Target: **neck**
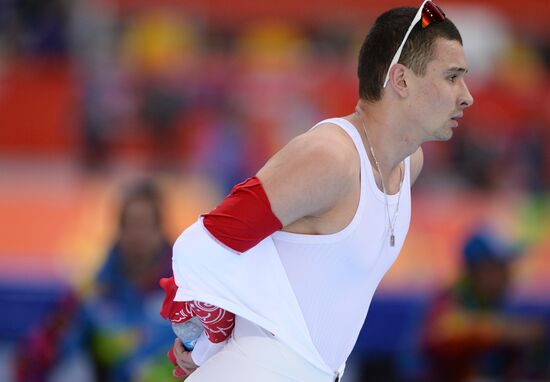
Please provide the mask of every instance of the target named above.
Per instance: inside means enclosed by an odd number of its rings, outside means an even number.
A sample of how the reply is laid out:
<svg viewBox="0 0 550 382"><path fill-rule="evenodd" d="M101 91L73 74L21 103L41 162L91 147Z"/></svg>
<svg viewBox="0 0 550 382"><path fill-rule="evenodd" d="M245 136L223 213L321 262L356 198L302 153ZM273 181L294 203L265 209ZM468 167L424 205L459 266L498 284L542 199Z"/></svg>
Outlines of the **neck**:
<svg viewBox="0 0 550 382"><path fill-rule="evenodd" d="M414 138L412 134L412 130L403 120L395 110L390 110L388 106L381 101L375 104L371 104L363 101L359 101L356 108L356 124L361 132L361 135L368 134L368 140L374 151L382 172L386 175L392 172L407 157L415 152L421 144L420 140ZM363 129L361 118L363 120L366 133ZM369 152L368 146L366 151Z"/></svg>

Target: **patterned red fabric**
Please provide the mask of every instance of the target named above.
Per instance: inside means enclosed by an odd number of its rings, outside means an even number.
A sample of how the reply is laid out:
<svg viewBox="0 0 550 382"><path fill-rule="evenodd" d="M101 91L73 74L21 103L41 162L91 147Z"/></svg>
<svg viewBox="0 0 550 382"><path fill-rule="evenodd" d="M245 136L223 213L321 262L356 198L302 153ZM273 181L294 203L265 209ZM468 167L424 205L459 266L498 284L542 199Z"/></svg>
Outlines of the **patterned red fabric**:
<svg viewBox="0 0 550 382"><path fill-rule="evenodd" d="M160 279L160 286L165 290L166 294L160 313L162 317L175 323L183 323L195 316L199 318L205 330L206 335L211 342L218 343L227 339L231 334L235 323L234 314L213 305L197 301L191 301L181 302L173 300L178 289L173 277Z"/></svg>
<svg viewBox="0 0 550 382"><path fill-rule="evenodd" d="M282 224L272 211L270 203L260 180L256 177L252 177L235 186L221 204L212 211L203 215L203 223L206 229L218 240L230 248L240 253L244 252L258 244L262 240L276 231L282 229Z"/></svg>
<svg viewBox="0 0 550 382"><path fill-rule="evenodd" d="M234 314L213 305L212 305L197 301L190 302L192 313L199 318L205 329L205 333L210 342L217 343L224 341L229 337L233 330L235 322L235 318Z"/></svg>

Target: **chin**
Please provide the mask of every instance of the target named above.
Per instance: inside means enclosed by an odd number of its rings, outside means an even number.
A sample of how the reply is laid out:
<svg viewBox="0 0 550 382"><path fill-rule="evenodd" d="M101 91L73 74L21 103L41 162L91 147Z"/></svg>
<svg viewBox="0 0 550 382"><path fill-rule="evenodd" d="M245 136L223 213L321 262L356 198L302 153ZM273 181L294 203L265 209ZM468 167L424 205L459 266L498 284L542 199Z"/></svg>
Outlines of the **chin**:
<svg viewBox="0 0 550 382"><path fill-rule="evenodd" d="M447 141L451 139L453 135L453 129L451 128L444 128L436 132L434 139L434 140L439 141Z"/></svg>

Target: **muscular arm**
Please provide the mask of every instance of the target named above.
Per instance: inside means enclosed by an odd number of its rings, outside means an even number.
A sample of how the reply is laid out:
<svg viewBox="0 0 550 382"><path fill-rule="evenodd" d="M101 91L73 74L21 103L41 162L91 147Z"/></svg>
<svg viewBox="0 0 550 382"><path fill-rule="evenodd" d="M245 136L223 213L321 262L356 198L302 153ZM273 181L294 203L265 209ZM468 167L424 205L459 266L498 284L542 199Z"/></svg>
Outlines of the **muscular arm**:
<svg viewBox="0 0 550 382"><path fill-rule="evenodd" d="M270 159L257 175L261 181L271 204L272 211L285 226L307 216L317 216L330 209L351 191L354 177L358 170L357 154L352 142L336 126L321 126L294 139Z"/></svg>

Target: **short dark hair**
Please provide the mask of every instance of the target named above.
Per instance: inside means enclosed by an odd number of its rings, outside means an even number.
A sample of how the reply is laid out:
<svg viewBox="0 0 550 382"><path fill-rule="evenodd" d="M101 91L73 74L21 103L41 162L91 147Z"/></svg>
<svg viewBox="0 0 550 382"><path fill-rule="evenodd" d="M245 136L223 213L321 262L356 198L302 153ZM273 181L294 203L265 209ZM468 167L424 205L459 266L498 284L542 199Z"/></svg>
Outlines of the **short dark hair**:
<svg viewBox="0 0 550 382"><path fill-rule="evenodd" d="M367 35L360 49L358 64L359 92L359 97L364 100L372 102L380 100L382 96L383 84L389 65L418 9L410 7L401 7L389 10L378 17ZM459 41L462 46L462 39L460 33L452 21L447 18L443 21L431 23L428 27L423 29L419 21L413 28L404 46L399 62L412 70L417 75L424 75L428 63L433 57L433 43L438 38L442 38Z"/></svg>

